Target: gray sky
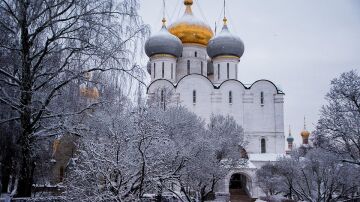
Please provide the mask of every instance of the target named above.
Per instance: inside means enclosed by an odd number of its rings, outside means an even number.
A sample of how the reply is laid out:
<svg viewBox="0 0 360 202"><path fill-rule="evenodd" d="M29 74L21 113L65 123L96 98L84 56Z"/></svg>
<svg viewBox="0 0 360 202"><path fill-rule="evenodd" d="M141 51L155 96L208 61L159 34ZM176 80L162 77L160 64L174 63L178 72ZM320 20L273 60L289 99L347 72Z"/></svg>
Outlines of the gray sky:
<svg viewBox="0 0 360 202"><path fill-rule="evenodd" d="M299 134L303 127L303 117L306 116L308 130L313 130L319 116L320 107L325 103L324 96L328 92L331 79L340 75L340 73L354 69L360 70L360 0L227 0L227 7L226 11L230 29L234 33L241 37L245 45L245 51L239 65L239 80L246 84L250 84L259 79L270 79L285 92L285 131L290 123L297 144L301 141ZM215 21L217 21L219 31L221 27L223 0L197 0L193 6L194 14L214 28ZM140 13L145 23L151 25L152 32L156 32L161 28L162 8L162 0L140 0L141 4ZM182 16L184 11L183 0L166 0L166 16L169 24Z"/></svg>

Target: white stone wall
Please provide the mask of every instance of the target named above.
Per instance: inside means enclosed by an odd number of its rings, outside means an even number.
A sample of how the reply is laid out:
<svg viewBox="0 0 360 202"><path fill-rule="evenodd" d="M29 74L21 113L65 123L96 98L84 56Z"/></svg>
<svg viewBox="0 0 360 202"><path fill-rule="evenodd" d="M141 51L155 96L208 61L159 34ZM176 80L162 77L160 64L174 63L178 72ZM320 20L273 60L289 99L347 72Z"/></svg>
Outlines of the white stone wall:
<svg viewBox="0 0 360 202"><path fill-rule="evenodd" d="M177 59L175 57L168 55L154 55L154 56L150 58L151 72L151 80L152 82L157 79L166 79L172 82L176 82ZM164 70L164 75L163 73Z"/></svg>
<svg viewBox="0 0 360 202"><path fill-rule="evenodd" d="M237 67L238 69L239 58L232 56L221 56L223 57L218 57L214 59L213 58L214 72L213 78L215 84L219 84L225 81L226 80L233 79L237 79L237 74L238 72Z"/></svg>
<svg viewBox="0 0 360 202"><path fill-rule="evenodd" d="M190 74L195 74L193 73L199 74L203 74L201 75L207 76L207 56L206 47L199 45L187 44L183 44L183 51L182 56L178 58L177 79L178 82L180 79L188 74L188 70L187 65L188 67L188 60L190 63ZM203 67L204 68L201 68L201 62Z"/></svg>
<svg viewBox="0 0 360 202"><path fill-rule="evenodd" d="M265 80L261 80L254 83L251 87L247 88L239 81L231 80L226 81L220 86L214 86L209 79L201 75L194 74L186 76L179 81L176 85L170 85L171 83L167 81L161 80L153 82L149 87L148 92L150 95L162 87L172 88L173 94L172 102L184 106L198 115L208 122L211 114L216 114L229 115L234 117L238 124L244 128L245 135L248 142L246 149L248 153L261 153L261 140L263 137L266 141L266 153L284 153L284 147L285 139L284 135L283 98L283 94L279 93L272 82ZM232 103L229 103L229 92L232 91ZM196 99L195 104L193 99L194 91L196 92ZM263 104L261 104L261 92L263 92Z"/></svg>

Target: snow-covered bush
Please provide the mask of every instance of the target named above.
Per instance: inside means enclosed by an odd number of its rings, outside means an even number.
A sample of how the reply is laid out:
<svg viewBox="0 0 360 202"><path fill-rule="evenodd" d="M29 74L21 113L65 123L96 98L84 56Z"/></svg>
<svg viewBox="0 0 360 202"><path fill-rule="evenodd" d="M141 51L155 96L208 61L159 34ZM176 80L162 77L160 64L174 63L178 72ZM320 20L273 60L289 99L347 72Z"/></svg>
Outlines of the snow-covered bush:
<svg viewBox="0 0 360 202"><path fill-rule="evenodd" d="M342 162L340 157L326 150L319 148L310 148L304 156L299 155L301 152L294 151L291 157L285 157L272 164L267 164L257 171L257 175L259 186L269 195L281 194L291 199L306 201L336 201L342 199L348 199L356 196L357 189L360 187L360 171L358 166L353 164L347 164Z"/></svg>
<svg viewBox="0 0 360 202"><path fill-rule="evenodd" d="M103 111L97 111L87 119L89 128L85 131L79 141L76 165L71 166L65 181L67 199L72 200L81 198L85 201L133 200L141 198L145 193L154 193L160 195L166 191L189 199L194 196L190 193L197 192L200 198L204 198L212 192L216 183L226 172L226 167L222 162L225 158L229 162L235 162L239 163L240 149L244 145L242 129L231 117L214 116L208 128L201 119L194 114L181 107L170 107L165 110L158 108L123 108L112 105L105 106Z"/></svg>

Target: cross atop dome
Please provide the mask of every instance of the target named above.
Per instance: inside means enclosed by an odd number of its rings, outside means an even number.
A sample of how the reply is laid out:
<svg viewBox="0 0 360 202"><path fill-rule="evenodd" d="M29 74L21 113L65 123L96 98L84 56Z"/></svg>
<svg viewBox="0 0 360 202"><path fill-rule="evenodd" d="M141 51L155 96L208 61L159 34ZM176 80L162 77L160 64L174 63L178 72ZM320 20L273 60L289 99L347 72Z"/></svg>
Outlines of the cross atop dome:
<svg viewBox="0 0 360 202"><path fill-rule="evenodd" d="M227 25L226 11L226 0L224 0L224 6L223 4L224 9L223 7L224 16L223 20L224 26Z"/></svg>
<svg viewBox="0 0 360 202"><path fill-rule="evenodd" d="M193 5L193 1L191 0L184 0L184 4L186 7L185 13L188 14L192 15L192 11L191 6Z"/></svg>
<svg viewBox="0 0 360 202"><path fill-rule="evenodd" d="M224 15L223 22L224 26L227 25L227 19Z"/></svg>

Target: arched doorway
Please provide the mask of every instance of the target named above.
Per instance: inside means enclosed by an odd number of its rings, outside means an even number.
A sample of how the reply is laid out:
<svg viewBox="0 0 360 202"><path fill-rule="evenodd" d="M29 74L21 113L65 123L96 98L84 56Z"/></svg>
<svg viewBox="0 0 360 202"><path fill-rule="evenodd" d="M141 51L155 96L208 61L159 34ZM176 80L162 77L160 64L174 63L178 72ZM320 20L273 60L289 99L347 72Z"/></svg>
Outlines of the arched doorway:
<svg viewBox="0 0 360 202"><path fill-rule="evenodd" d="M248 194L249 192L248 187L248 181L247 176L244 175L240 173L235 173L231 175L231 177L229 183L230 201L233 202L243 202L252 201Z"/></svg>

